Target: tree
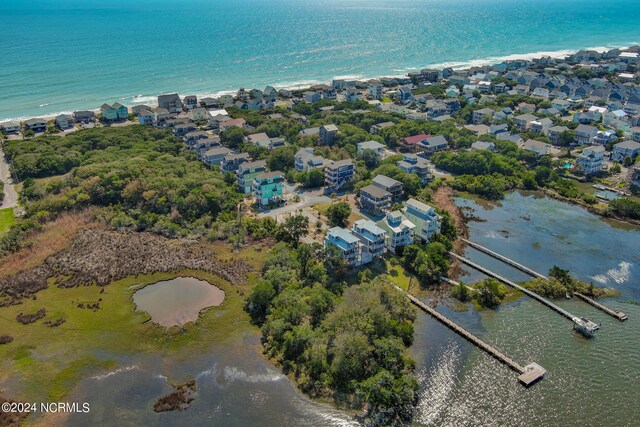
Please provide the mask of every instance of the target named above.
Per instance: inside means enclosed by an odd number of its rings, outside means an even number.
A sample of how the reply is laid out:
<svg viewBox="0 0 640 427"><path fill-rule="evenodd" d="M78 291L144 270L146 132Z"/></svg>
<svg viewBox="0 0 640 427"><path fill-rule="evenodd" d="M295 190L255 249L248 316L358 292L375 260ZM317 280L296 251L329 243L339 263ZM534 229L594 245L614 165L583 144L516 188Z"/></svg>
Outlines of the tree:
<svg viewBox="0 0 640 427"><path fill-rule="evenodd" d="M300 238L304 236L308 233L309 225L309 219L305 215L299 214L287 217L284 222L280 227L280 231L282 236L282 240L292 243L294 247L298 246Z"/></svg>
<svg viewBox="0 0 640 427"><path fill-rule="evenodd" d="M364 162L367 167L371 169L376 168L380 163L380 158L377 153L373 150L369 149L364 149L360 157Z"/></svg>
<svg viewBox="0 0 640 427"><path fill-rule="evenodd" d="M505 292L500 283L496 279L490 278L485 280L476 286L476 299L481 306L490 308L495 307L500 304L505 295Z"/></svg>
<svg viewBox="0 0 640 427"><path fill-rule="evenodd" d="M272 151L267 160L268 168L273 171L278 170L285 172L294 167L295 162L295 158L296 146L289 146L278 148Z"/></svg>
<svg viewBox="0 0 640 427"><path fill-rule="evenodd" d="M345 227L348 225L348 219L351 213L351 209L350 205L346 202L337 202L329 207L326 213L330 226Z"/></svg>
<svg viewBox="0 0 640 427"><path fill-rule="evenodd" d="M630 156L626 156L623 160L623 166L628 168L629 167L633 165L633 160Z"/></svg>
<svg viewBox="0 0 640 427"><path fill-rule="evenodd" d="M264 322L267 312L269 306L276 294L276 291L270 283L260 283L255 286L245 303L245 309L251 316L253 321L260 324Z"/></svg>
<svg viewBox="0 0 640 427"><path fill-rule="evenodd" d="M341 279L346 273L348 268L348 264L344 258L342 251L333 245L328 245L325 251L324 258L327 270L333 278Z"/></svg>
<svg viewBox="0 0 640 427"><path fill-rule="evenodd" d="M237 148L243 143L244 139L244 132L242 128L236 126L232 126L226 130L222 134L223 140L225 140L230 148Z"/></svg>

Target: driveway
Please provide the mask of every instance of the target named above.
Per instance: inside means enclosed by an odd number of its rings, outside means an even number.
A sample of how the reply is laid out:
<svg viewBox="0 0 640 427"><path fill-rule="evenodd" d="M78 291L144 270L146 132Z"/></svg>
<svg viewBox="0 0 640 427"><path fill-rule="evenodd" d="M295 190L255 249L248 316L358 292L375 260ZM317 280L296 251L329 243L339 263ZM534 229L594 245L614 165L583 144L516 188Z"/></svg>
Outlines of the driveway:
<svg viewBox="0 0 640 427"><path fill-rule="evenodd" d="M0 207L1 208L5 208L14 207L18 205L18 196L15 190L11 176L9 164L7 162L5 158L1 146L0 148L0 180L4 182L4 199Z"/></svg>
<svg viewBox="0 0 640 427"><path fill-rule="evenodd" d="M257 216L261 218L267 216L277 219L283 215L288 214L307 207L320 203L331 203L331 198L323 194L323 189L311 190L304 190L294 186L287 185L285 189L291 196L287 205L282 207L261 212ZM295 195L299 196L300 200L299 202L290 202Z"/></svg>

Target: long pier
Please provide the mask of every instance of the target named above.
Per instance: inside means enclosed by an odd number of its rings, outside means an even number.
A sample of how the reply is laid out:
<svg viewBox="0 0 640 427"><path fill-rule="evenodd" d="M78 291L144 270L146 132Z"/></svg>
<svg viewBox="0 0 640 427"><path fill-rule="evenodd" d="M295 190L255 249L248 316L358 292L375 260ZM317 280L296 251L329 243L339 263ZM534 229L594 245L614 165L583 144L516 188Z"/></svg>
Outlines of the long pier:
<svg viewBox="0 0 640 427"><path fill-rule="evenodd" d="M480 251L513 267L533 277L548 280L548 277L503 255L489 249L477 243L471 241L467 239L462 238L460 239L471 247ZM626 314L618 310L613 310L578 292L574 292L574 295L596 308L617 319L620 321L624 321L628 318Z"/></svg>
<svg viewBox="0 0 640 427"><path fill-rule="evenodd" d="M448 318L410 294L405 292L396 286L399 291L405 293L411 302L418 307L435 318L450 329L457 333L487 353L519 374L518 379L522 384L528 387L545 376L546 370L536 363L531 363L524 367L519 364L509 357L460 326Z"/></svg>
<svg viewBox="0 0 640 427"><path fill-rule="evenodd" d="M455 258L479 271L504 283L522 292L552 309L575 323L574 319L577 317L538 294L529 290L506 278L484 267L453 252L450 252L450 255Z"/></svg>
<svg viewBox="0 0 640 427"><path fill-rule="evenodd" d="M474 242L468 240L463 238L459 238L464 242L475 249L476 249L513 267L533 277L541 278L546 280L548 278L542 274L511 259Z"/></svg>
<svg viewBox="0 0 640 427"><path fill-rule="evenodd" d="M618 310L613 310L586 296L586 295L576 292L574 292L574 295L591 305L597 308L615 318L620 321L624 321L628 318L626 314Z"/></svg>

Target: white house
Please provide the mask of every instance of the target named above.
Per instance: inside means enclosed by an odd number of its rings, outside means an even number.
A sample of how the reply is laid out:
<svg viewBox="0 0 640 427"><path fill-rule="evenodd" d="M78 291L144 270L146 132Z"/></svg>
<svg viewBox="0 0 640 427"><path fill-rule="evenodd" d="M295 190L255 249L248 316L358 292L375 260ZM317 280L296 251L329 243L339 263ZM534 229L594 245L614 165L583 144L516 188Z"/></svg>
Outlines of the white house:
<svg viewBox="0 0 640 427"><path fill-rule="evenodd" d="M616 144L615 143L611 158L611 159L617 161L623 161L625 157L629 157L633 159L640 154L640 142L629 140L627 140Z"/></svg>
<svg viewBox="0 0 640 427"><path fill-rule="evenodd" d="M371 150L375 152L378 156L382 156L386 147L385 145L380 143L376 141L371 140L367 141L361 142L357 144L357 151L360 156L365 150Z"/></svg>
<svg viewBox="0 0 640 427"><path fill-rule="evenodd" d="M403 215L401 211L397 211L388 212L383 220L378 221L377 225L382 229L386 231L386 240L388 251L395 252L400 247L412 244L413 242L413 233L416 226Z"/></svg>
<svg viewBox="0 0 640 427"><path fill-rule="evenodd" d="M576 162L579 169L586 175L597 173L601 171L603 167L604 159L605 148L599 144L595 146L585 147Z"/></svg>

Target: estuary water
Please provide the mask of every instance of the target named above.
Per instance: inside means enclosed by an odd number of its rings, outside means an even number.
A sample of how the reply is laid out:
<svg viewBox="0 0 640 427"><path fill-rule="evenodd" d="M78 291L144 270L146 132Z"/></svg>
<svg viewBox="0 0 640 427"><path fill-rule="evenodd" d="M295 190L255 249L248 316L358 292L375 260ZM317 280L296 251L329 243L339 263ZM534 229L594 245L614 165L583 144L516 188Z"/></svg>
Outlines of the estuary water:
<svg viewBox="0 0 640 427"><path fill-rule="evenodd" d="M152 321L168 328L175 326L182 326L186 323L196 321L200 312L206 308L221 305L224 300L224 291L208 282L191 277L178 277L173 279L148 285L134 293L133 298L137 310L149 313Z"/></svg>
<svg viewBox="0 0 640 427"><path fill-rule="evenodd" d="M515 373L452 333L433 319L421 314L417 320L414 353L418 362L422 396L415 421L417 425L584 426L616 425L625 426L637 425L640 414L638 399L640 390L640 230L608 223L578 207L532 194L511 193L499 204L484 205L465 199L458 199L459 204L474 209L473 214L486 222L470 222L470 239L545 274L555 264L570 271L580 279L620 290L620 296L603 300L604 304L626 312L630 319L622 323L577 299L556 301L559 305L574 314L586 317L602 325L595 338L588 340L574 332L570 321L528 297L502 306L496 310L456 312L443 305L438 309L523 365L536 361L549 371L544 379L527 390L518 384ZM517 281L528 280L526 275L469 247L465 253L468 258ZM470 270L462 279L468 283L485 277Z"/></svg>
<svg viewBox="0 0 640 427"><path fill-rule="evenodd" d="M171 92L204 95L237 89L241 86L263 88L268 84L286 87L297 87L345 76L364 78L405 74L410 71L429 66L439 67L494 63L510 57L536 57L545 54L562 55L582 48L627 46L640 42L640 11L637 0L287 0L111 0L0 0L0 50L4 55L0 70L0 119L40 116L81 109L97 109L104 103L118 102L128 105L151 102L158 94Z"/></svg>
<svg viewBox="0 0 640 427"><path fill-rule="evenodd" d="M549 371L544 379L527 390L517 382L516 374L422 312L418 313L412 350L421 393L414 422L416 426L564 426L636 426L639 418L640 362L640 230L608 223L578 207L532 194L511 193L499 204L483 205L464 199L457 199L459 204L473 208L474 214L486 222L470 222L471 239L545 273L554 264L570 269L578 278L618 289L621 295L603 302L627 313L630 319L621 323L579 300L562 300L557 303L574 314L585 316L602 325L595 338L588 340L575 333L569 321L537 302L525 297L494 310L477 311L455 311L443 303L437 309L522 364L537 362ZM323 426L343 426L358 425L350 414L305 398L281 372L262 357L259 336L250 334L214 344L207 352L176 361L159 354L121 358L118 370L83 380L69 398L74 401L91 402L91 413L73 415L66 420L68 425L128 425ZM156 414L152 409L154 400L171 391L169 382L180 383L195 377L198 389L196 399L187 411ZM527 280L522 274L469 248L466 256L516 280ZM469 282L483 277L473 273L461 278Z"/></svg>

